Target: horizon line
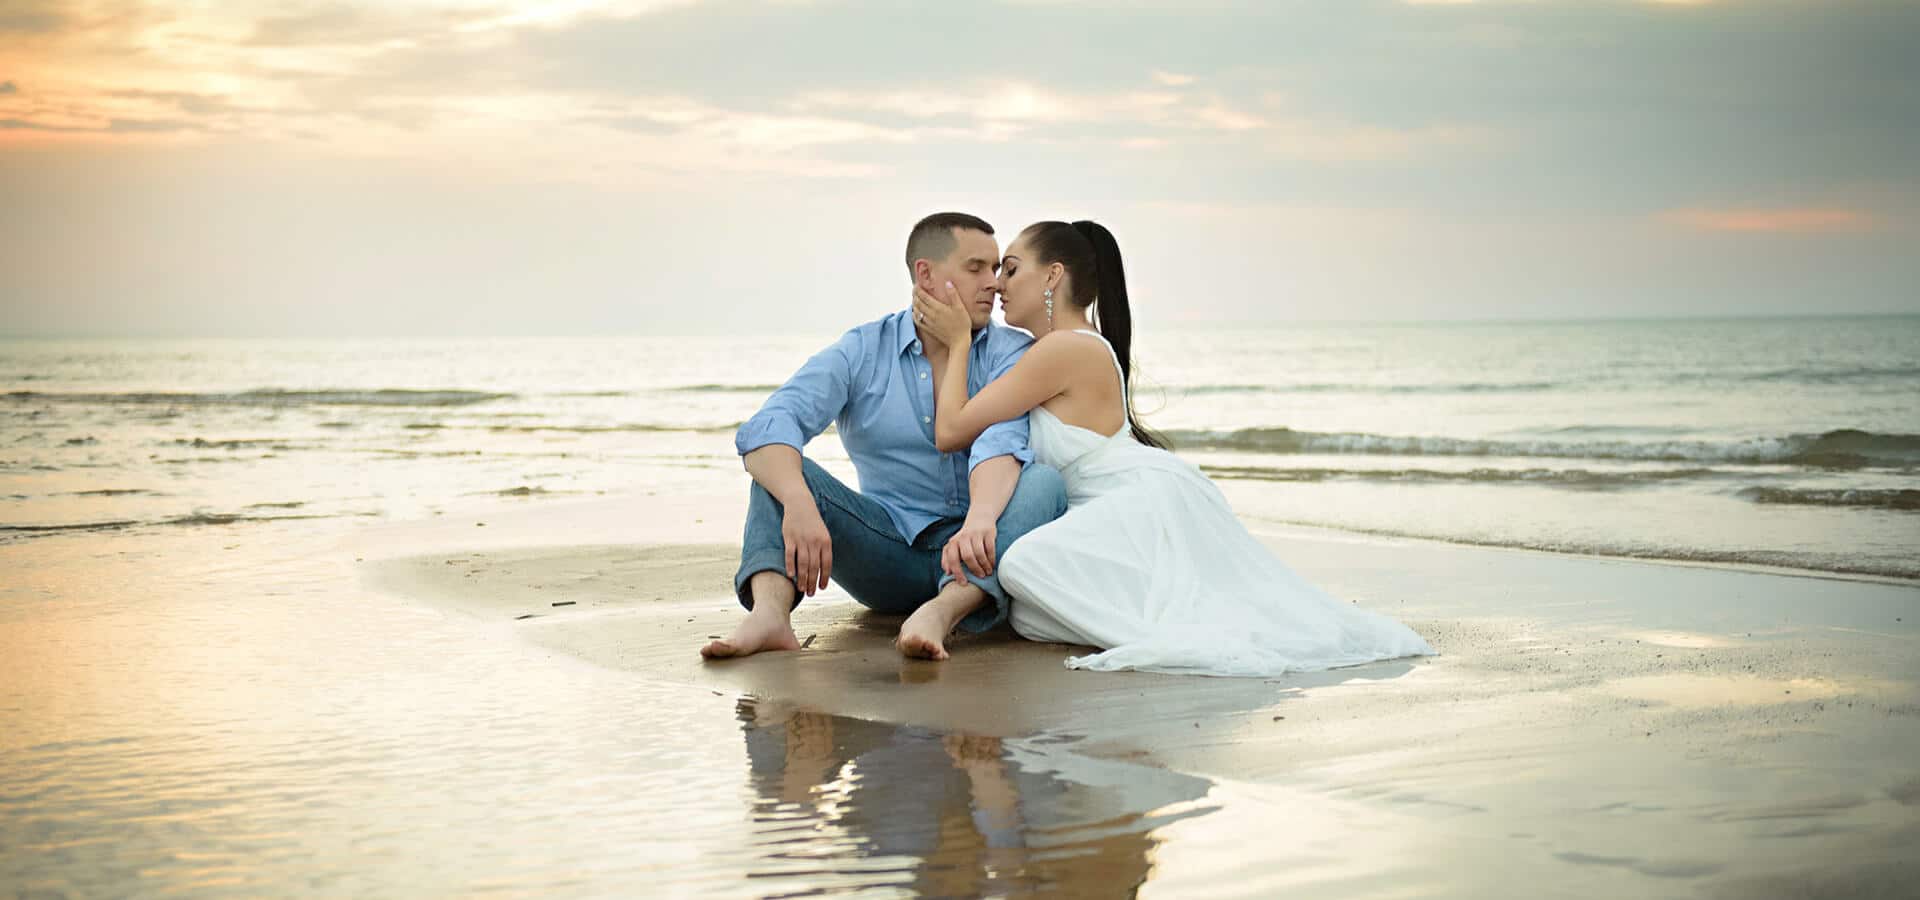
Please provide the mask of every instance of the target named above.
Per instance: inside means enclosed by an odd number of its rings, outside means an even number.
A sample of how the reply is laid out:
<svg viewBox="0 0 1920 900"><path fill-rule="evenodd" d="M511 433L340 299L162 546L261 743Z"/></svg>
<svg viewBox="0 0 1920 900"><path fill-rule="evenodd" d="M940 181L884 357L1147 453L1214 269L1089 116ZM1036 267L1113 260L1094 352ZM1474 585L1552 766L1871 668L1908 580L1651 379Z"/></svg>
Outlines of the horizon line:
<svg viewBox="0 0 1920 900"><path fill-rule="evenodd" d="M1276 330L1293 327L1370 327L1577 324L1620 324L1642 322L1718 322L1920 318L1920 310L1908 312L1835 312L1831 313L1727 314L1694 313L1669 315L1497 317L1438 319L1328 319L1260 320L1231 319L1164 323L1154 327L1171 331L1234 329ZM183 332L78 332L0 333L0 341L71 340L257 340L265 339L312 340L541 338L552 339L642 337L711 337L732 334L742 337L802 336L802 332L787 330L731 332L724 329L648 331L632 328L598 332L509 332L453 333L444 332L303 334L284 332L246 332L226 334Z"/></svg>

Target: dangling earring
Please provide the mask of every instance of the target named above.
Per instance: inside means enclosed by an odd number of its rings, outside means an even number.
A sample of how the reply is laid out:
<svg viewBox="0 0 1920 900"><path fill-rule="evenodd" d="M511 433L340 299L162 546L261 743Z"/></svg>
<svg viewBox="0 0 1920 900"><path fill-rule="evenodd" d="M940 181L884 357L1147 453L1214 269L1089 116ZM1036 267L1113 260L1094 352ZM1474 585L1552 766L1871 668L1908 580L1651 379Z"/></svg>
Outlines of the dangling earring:
<svg viewBox="0 0 1920 900"><path fill-rule="evenodd" d="M1053 316L1053 288L1047 288L1044 292L1045 307L1050 331L1052 330Z"/></svg>

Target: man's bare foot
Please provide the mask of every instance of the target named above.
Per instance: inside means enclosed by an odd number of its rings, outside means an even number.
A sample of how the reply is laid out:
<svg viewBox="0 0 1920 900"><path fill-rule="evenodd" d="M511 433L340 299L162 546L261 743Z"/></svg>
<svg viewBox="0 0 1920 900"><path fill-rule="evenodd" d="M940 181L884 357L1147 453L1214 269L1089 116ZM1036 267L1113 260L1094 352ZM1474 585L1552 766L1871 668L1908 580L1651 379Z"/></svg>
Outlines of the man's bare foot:
<svg viewBox="0 0 1920 900"><path fill-rule="evenodd" d="M768 651L791 651L800 649L800 645L788 619L783 616L750 613L727 639L712 641L700 650L701 656L707 659L719 659L741 657Z"/></svg>
<svg viewBox="0 0 1920 900"><path fill-rule="evenodd" d="M896 647L905 657L940 661L951 657L944 647L944 639L950 629L933 630L922 625L916 625L915 618L920 615L917 611L903 626L896 640Z"/></svg>
<svg viewBox="0 0 1920 900"><path fill-rule="evenodd" d="M896 647L906 657L932 660L945 660L951 657L943 643L958 622L988 598L977 586L949 584L949 589L924 604L904 622L896 639Z"/></svg>
<svg viewBox="0 0 1920 900"><path fill-rule="evenodd" d="M710 660L748 656L759 652L799 650L800 646L789 620L796 601L794 584L782 572L762 571L752 575L748 585L753 605L746 618L727 639L713 641L701 649L702 657Z"/></svg>

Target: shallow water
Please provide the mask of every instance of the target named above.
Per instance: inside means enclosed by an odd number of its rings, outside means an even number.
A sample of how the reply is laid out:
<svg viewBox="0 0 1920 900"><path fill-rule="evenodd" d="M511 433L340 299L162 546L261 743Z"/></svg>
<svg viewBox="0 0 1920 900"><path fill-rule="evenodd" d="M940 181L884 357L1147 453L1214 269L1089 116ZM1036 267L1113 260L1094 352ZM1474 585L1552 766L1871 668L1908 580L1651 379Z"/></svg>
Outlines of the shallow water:
<svg viewBox="0 0 1920 900"><path fill-rule="evenodd" d="M1462 572L1458 547L1326 544L1314 571L1364 597L1379 594L1367 565L1400 570L1392 596L1447 649L1433 661L1246 684L1114 674L1061 701L1123 712L1139 690L1183 700L1108 723L1008 735L954 733L832 714L807 702L742 697L583 662L515 626L510 607L484 617L359 588L359 523L323 520L62 536L0 547L0 886L25 895L471 895L814 896L1494 896L1522 883L1538 896L1798 896L1824 883L1845 896L1902 896L1916 873L1903 859L1920 829L1920 775L1910 761L1917 730L1910 588L1517 555L1488 571ZM478 532L464 518L437 529L434 544L485 534L517 547L539 515ZM1123 745L1142 734L1176 750L1181 773L1138 763ZM578 619L649 647L616 604ZM823 705L833 702L831 677L805 688ZM627 582L574 587L583 603ZM458 592L465 569L437 564ZM1812 584L1842 602L1807 603ZM660 615L630 601L626 616Z"/></svg>
<svg viewBox="0 0 1920 900"><path fill-rule="evenodd" d="M1364 531L1605 555L1744 563L1920 579L1920 414L1920 317L1820 319L1331 326L1195 331L1143 329L1138 348L1138 409L1226 488L1244 516ZM34 540L68 531L206 527L287 518L412 519L487 500L523 503L624 491L639 481L660 492L711 492L740 484L730 431L832 333L809 337L428 340L0 341L0 541ZM808 452L845 473L844 453L830 434Z"/></svg>
<svg viewBox="0 0 1920 900"><path fill-rule="evenodd" d="M195 535L66 539L0 549L9 576L0 604L0 881L10 892L85 895L604 893L617 884L671 896L785 896L866 891L944 896L1018 895L1073 883L1081 893L1123 895L1150 876L1160 828L1210 811L1207 781L1138 766L1078 760L1049 744L900 727L637 679L533 650L509 633L388 598L340 589L352 578L338 559L286 557L256 533L231 550Z"/></svg>
<svg viewBox="0 0 1920 900"><path fill-rule="evenodd" d="M1838 835L1893 842L1911 836L1918 792L1899 764L1912 721L1910 663L1880 728L1799 728L1761 735L1766 751L1702 743L1697 767L1618 754L1606 740L1569 749L1564 733L1463 750L1409 774L1362 755L1295 785L1233 783L1092 758L1061 734L1003 738L906 728L645 680L532 648L510 631L359 589L338 541L368 523L440 516L466 527L561 498L621 494L645 517L666 497L736 495L743 483L728 432L816 342L727 343L630 341L26 342L0 346L0 622L0 885L23 894L600 893L642 883L665 895L1018 894L1069 886L1072 895L1269 896L1286 891L1403 897L1415 883L1466 897L1585 872L1561 894L1644 891L1651 877L1683 894L1754 861L1754 842L1782 841L1781 866L1883 858L1884 847L1811 843ZM1157 337L1142 346L1154 423L1182 433L1245 518L1610 555L1730 561L1911 576L1920 515L1908 506L1920 414L1920 319L1875 323L1391 327ZM1838 702L1832 675L1811 664L1771 676L1622 678L1606 697L1711 715L1791 689ZM1449 714L1507 727L1527 706L1459 707L1460 683ZM1801 621L1798 601L1740 596L1738 608ZM1662 616L1726 618L1728 608L1682 597ZM1219 755L1293 752L1228 736ZM811 449L844 474L844 459L830 435ZM1878 882L1844 882L1857 894L1899 895ZM1538 694L1541 714L1562 706L1557 687ZM1388 733L1379 756L1418 749ZM1321 571L1332 587L1367 572ZM1367 564L1403 566L1404 549ZM1835 631L1876 627L1840 616Z"/></svg>

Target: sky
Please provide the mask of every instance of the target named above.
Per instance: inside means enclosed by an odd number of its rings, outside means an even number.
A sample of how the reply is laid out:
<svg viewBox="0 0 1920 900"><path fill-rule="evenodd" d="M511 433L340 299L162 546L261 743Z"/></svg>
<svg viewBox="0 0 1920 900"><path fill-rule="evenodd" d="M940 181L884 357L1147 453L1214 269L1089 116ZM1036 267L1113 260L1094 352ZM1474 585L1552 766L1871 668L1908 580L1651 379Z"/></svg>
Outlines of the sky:
<svg viewBox="0 0 1920 900"><path fill-rule="evenodd" d="M1132 2L1029 0L977 3L637 0L306 3L0 0L0 335L308 336L832 333L908 304L904 235L923 214L961 209L996 223L1003 245L1033 220L1096 218L1120 239L1140 327L1315 322L1920 313L1920 3L1891 0Z"/></svg>

